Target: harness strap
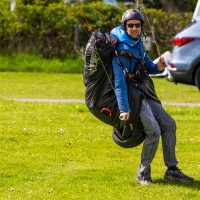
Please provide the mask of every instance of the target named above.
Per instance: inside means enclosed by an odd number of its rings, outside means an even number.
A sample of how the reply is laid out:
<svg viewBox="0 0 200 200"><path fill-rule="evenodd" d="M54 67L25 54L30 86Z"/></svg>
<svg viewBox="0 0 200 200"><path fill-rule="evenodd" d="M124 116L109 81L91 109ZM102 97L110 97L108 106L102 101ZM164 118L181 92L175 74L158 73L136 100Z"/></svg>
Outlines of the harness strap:
<svg viewBox="0 0 200 200"><path fill-rule="evenodd" d="M117 56L124 56L130 59L132 59L132 58L136 60L136 61L140 61L140 59L134 56L135 55L131 52L127 51L120 50L122 51L117 51Z"/></svg>
<svg viewBox="0 0 200 200"><path fill-rule="evenodd" d="M132 52L124 51L115 51L115 56L116 54L117 61L120 67L121 67L125 77L127 77L132 81L136 83L138 82L138 81L134 79L135 75L136 74L130 74L128 70L126 69L128 68L124 68L124 67L121 63L119 59L119 56L124 56L130 59L132 59L132 58L136 60L137 61L139 61L139 59L135 57L133 53Z"/></svg>
<svg viewBox="0 0 200 200"><path fill-rule="evenodd" d="M115 54L117 58L117 61L120 67L121 67L125 77L129 78L132 82L136 83L140 81L144 81L145 77L148 77L146 68L142 67L145 65L145 59L141 60L138 58L136 58L132 52L121 50L123 51L115 51ZM119 56L124 56L130 59L135 59L138 64L136 66L135 73L131 74L129 72L126 67L124 67L121 63L119 59Z"/></svg>

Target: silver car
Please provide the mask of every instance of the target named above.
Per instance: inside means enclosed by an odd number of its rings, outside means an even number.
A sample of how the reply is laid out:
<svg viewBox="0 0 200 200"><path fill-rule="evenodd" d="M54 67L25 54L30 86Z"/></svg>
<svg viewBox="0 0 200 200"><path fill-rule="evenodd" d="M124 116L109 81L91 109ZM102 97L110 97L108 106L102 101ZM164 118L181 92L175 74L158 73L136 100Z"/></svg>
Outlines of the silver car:
<svg viewBox="0 0 200 200"><path fill-rule="evenodd" d="M196 85L200 91L200 15L200 4L200 0L198 2L199 8L199 12L197 12L197 16L193 17L193 21L183 30L174 37L173 44L173 48L169 65L168 66L168 70L174 82L178 83L178 82L192 85ZM195 12L197 8L198 7L196 7Z"/></svg>
<svg viewBox="0 0 200 200"><path fill-rule="evenodd" d="M103 3L110 4L108 5L118 6L118 4L116 0L103 0Z"/></svg>

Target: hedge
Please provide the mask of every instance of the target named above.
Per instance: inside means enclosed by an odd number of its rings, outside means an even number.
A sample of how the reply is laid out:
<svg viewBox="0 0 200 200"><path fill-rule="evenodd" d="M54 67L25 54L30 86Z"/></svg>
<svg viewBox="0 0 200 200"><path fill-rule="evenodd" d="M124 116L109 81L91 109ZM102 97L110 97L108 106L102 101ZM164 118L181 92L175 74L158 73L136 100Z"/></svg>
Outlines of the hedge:
<svg viewBox="0 0 200 200"><path fill-rule="evenodd" d="M78 55L84 48L90 36L92 31L100 27L106 32L108 32L114 27L121 24L120 23L121 16L125 10L125 8L120 8L103 4L100 2L94 2L86 5L84 4L79 4L73 7L61 2L59 3L53 3L46 5L27 5L17 4L15 10L11 12L7 9L3 9L0 16L0 51L5 53L14 54L25 52L31 52L46 58L59 58L64 59L68 57L72 57ZM191 22L192 13L186 13L182 14L176 13L167 13L161 10L149 9L145 9L145 16L147 16L154 31L155 37L161 52L172 49L172 40L175 34L184 27ZM80 45L82 48L78 51L74 49L75 24L80 24ZM148 35L152 35L146 19L145 22L144 29ZM154 50L150 54L154 57L158 56L154 45Z"/></svg>

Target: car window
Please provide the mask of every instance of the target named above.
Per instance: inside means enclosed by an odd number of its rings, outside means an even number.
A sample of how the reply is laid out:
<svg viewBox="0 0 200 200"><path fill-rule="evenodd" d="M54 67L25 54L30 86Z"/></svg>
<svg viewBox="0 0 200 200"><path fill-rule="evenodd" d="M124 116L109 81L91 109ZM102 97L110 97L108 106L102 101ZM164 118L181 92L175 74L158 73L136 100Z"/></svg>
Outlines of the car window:
<svg viewBox="0 0 200 200"><path fill-rule="evenodd" d="M192 22L182 29L183 30L187 29L188 28L197 23L196 21L192 21Z"/></svg>
<svg viewBox="0 0 200 200"><path fill-rule="evenodd" d="M197 1L199 2L197 2L195 10L193 16L193 20L198 20L200 17L200 0Z"/></svg>

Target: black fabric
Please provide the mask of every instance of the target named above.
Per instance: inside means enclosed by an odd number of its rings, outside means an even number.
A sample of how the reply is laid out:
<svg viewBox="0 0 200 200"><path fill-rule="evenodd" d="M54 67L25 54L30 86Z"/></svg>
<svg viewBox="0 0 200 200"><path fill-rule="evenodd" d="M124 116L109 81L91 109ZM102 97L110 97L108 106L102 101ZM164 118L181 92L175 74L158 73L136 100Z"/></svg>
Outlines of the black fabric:
<svg viewBox="0 0 200 200"><path fill-rule="evenodd" d="M176 166L175 166L168 167L168 170L170 170L174 171L178 169L178 167Z"/></svg>
<svg viewBox="0 0 200 200"><path fill-rule="evenodd" d="M136 92L133 85L130 81L128 85L129 91L129 99L131 110L130 116L130 120L125 123L119 119L119 115L120 115L114 90L113 77L112 63L112 59L115 55L115 46L117 42L117 38L107 35L106 35L100 31L95 31L92 35L86 47L85 56L85 60L84 73L83 77L86 88L85 97L86 104L92 114L100 120L105 123L113 126L113 132L112 136L115 143L125 148L129 148L134 147L140 144L144 140L144 136L141 125L139 121L139 114L141 98Z"/></svg>
<svg viewBox="0 0 200 200"><path fill-rule="evenodd" d="M116 127L119 122L119 112L116 99L114 92L113 80L112 61L113 55L114 57L115 46L117 39L104 34L98 31L93 33L86 47L85 57L84 76L84 82L86 87L86 91L85 96L86 104L90 111L99 119L105 123ZM105 108L111 112L104 111Z"/></svg>
<svg viewBox="0 0 200 200"><path fill-rule="evenodd" d="M134 78L136 80L139 82L145 82L145 81L149 76L147 72L147 68L145 62L139 61L138 63L137 61L136 69L134 75L135 75Z"/></svg>
<svg viewBox="0 0 200 200"><path fill-rule="evenodd" d="M120 146L126 148L130 148L136 146L140 144L144 141L145 137L145 133L144 132L142 123L140 120L139 114L141 106L142 98L143 97L136 92L134 84L131 80L127 79L128 93L129 102L130 110L130 118L128 122L121 121L121 124L120 124L122 128L114 128L113 130L113 134L112 136L114 141Z"/></svg>
<svg viewBox="0 0 200 200"><path fill-rule="evenodd" d="M148 75L147 80L146 78L144 82L140 82L136 83L135 84L134 86L138 89L143 92L144 96L147 96L161 104L161 102L158 98L156 93L153 81L151 77L149 76Z"/></svg>

